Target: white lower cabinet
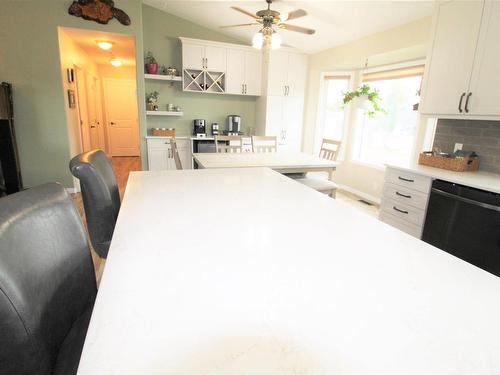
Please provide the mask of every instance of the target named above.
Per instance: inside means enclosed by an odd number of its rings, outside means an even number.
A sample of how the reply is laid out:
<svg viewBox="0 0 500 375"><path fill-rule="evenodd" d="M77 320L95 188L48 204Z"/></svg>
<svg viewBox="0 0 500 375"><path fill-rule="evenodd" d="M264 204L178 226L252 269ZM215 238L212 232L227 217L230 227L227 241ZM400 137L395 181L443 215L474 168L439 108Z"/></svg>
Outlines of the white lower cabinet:
<svg viewBox="0 0 500 375"><path fill-rule="evenodd" d="M432 181L431 177L421 175L394 168L387 167L385 176L385 180L379 218L380 220L401 230L417 238L421 238Z"/></svg>
<svg viewBox="0 0 500 375"><path fill-rule="evenodd" d="M176 170L176 167L170 143L170 138L164 137L148 137L147 140L148 162L148 168L150 171L171 170ZM192 164L191 160L192 156L190 141L189 139L181 139L177 138L176 142L181 162L183 169L192 169Z"/></svg>

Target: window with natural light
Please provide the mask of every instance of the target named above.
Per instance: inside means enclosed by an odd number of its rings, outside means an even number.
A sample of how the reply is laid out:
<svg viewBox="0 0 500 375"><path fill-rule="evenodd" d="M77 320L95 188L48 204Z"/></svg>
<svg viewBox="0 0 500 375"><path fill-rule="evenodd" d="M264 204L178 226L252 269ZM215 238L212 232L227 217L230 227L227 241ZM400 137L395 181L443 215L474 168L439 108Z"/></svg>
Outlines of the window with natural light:
<svg viewBox="0 0 500 375"><path fill-rule="evenodd" d="M316 151L318 151L324 138L342 141L344 133L346 119L345 110L342 99L345 92L349 91L351 77L348 75L324 75L321 96L321 104L320 108L318 126L316 134L315 145Z"/></svg>
<svg viewBox="0 0 500 375"><path fill-rule="evenodd" d="M409 164L413 152L419 119L418 111L414 105L418 103L423 71L423 66L413 66L408 68L363 74L362 84L368 84L370 88L378 90L381 101L381 106L386 112L377 114L371 118L360 109L358 111L356 133L354 144L354 159L363 162L376 165L393 164Z"/></svg>

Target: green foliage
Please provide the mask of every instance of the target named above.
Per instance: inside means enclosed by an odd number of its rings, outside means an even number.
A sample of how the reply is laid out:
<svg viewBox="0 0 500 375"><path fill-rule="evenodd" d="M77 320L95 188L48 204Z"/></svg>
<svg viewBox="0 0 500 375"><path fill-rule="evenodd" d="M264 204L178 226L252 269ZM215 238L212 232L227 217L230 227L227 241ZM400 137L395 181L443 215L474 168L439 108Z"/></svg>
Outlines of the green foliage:
<svg viewBox="0 0 500 375"><path fill-rule="evenodd" d="M155 58L154 57L152 52L147 52L144 59L145 60L145 64L157 64L157 62Z"/></svg>
<svg viewBox="0 0 500 375"><path fill-rule="evenodd" d="M146 93L146 102L149 103L156 103L158 99L159 95L159 92L157 91L152 92Z"/></svg>
<svg viewBox="0 0 500 375"><path fill-rule="evenodd" d="M378 113L388 113L381 107L380 102L381 100L379 95L379 91L374 89L372 90L369 85L365 84L360 87L354 91L344 93L343 102L345 106L354 99L359 97L366 96L371 103L373 108L367 110L366 114L370 117L374 117Z"/></svg>

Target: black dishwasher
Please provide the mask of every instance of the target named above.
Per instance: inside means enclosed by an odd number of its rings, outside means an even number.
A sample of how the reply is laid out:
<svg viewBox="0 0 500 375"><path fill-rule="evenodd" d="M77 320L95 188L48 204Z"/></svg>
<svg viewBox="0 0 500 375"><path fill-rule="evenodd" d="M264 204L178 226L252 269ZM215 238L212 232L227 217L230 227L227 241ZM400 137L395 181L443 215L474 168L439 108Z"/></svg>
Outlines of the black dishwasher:
<svg viewBox="0 0 500 375"><path fill-rule="evenodd" d="M435 180L432 186L422 238L424 241L500 277L500 194L493 193L464 186L440 180Z"/></svg>

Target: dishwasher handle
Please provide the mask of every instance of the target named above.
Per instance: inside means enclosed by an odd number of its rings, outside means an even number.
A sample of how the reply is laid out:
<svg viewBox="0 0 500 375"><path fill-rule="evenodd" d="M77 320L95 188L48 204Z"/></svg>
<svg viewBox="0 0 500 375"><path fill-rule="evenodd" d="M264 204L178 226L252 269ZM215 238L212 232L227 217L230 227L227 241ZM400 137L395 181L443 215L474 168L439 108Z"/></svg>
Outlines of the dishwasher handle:
<svg viewBox="0 0 500 375"><path fill-rule="evenodd" d="M431 192L459 201L491 210L495 211L500 212L500 206L497 206L486 203L481 202L468 198L453 194L436 188L431 188Z"/></svg>

